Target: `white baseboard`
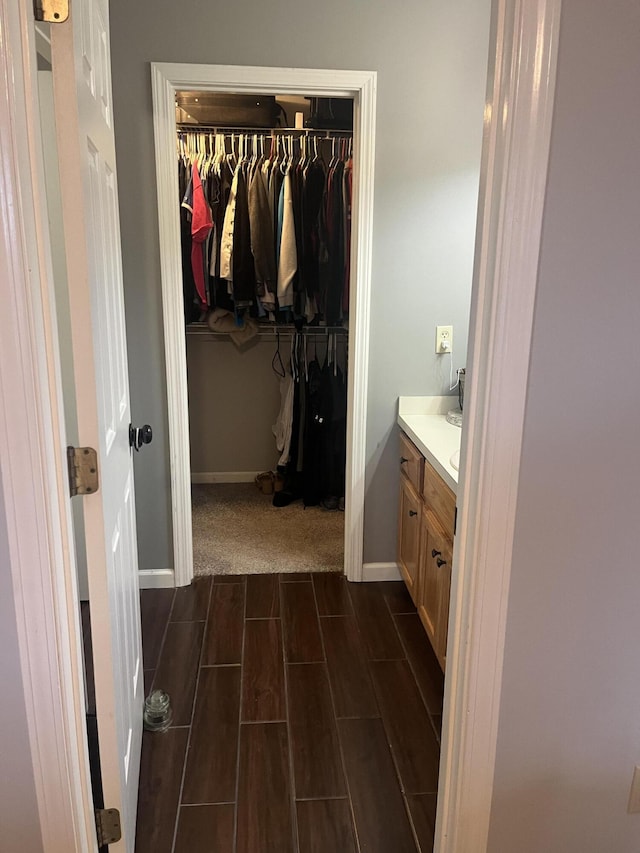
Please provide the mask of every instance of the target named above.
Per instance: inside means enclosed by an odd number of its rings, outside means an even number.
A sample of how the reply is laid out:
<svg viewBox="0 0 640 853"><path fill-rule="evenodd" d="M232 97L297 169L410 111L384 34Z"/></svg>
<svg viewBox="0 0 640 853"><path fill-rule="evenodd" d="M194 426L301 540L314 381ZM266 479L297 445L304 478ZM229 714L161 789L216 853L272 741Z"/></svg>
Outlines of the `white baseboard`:
<svg viewBox="0 0 640 853"><path fill-rule="evenodd" d="M163 569L145 569L139 570L139 589L166 588L174 588L175 584L174 570L169 568Z"/></svg>
<svg viewBox="0 0 640 853"><path fill-rule="evenodd" d="M257 474L262 472L256 471L230 471L226 472L200 472L191 474L191 483L196 484L237 483L253 483Z"/></svg>
<svg viewBox="0 0 640 853"><path fill-rule="evenodd" d="M399 568L397 562L381 562L377 563L363 563L362 581L367 582L394 580L403 580Z"/></svg>

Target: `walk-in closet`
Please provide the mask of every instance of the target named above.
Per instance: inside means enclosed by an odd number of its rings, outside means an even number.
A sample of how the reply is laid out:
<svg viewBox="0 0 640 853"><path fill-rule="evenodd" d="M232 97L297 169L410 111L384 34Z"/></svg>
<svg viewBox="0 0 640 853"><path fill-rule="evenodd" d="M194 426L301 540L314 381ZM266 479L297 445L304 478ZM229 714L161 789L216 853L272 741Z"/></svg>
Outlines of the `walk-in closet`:
<svg viewBox="0 0 640 853"><path fill-rule="evenodd" d="M195 574L246 574L280 572L343 571L345 521L351 234L351 207L353 192L353 103L351 99L180 92L176 96L176 142L178 181L176 204L180 208L183 292L186 336L194 566Z"/></svg>

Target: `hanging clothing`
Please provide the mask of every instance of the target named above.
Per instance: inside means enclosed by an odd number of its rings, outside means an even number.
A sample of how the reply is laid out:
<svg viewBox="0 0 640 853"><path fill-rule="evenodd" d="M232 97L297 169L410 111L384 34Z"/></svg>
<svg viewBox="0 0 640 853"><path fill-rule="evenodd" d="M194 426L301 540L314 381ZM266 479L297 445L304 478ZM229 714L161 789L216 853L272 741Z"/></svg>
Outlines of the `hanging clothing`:
<svg viewBox="0 0 640 853"><path fill-rule="evenodd" d="M292 434L294 395L294 380L290 373L288 373L280 379L280 394L281 402L279 414L275 424L273 425L272 430L276 439L276 446L281 455L278 461L278 466L286 466L289 461Z"/></svg>
<svg viewBox="0 0 640 853"><path fill-rule="evenodd" d="M349 311L350 287L351 221L352 199L352 180L353 174L352 161L348 160L345 166L344 172L343 193L344 217L344 233L345 243L344 247L345 257L345 266L342 307L343 316L347 316Z"/></svg>
<svg viewBox="0 0 640 853"><path fill-rule="evenodd" d="M342 296L344 281L345 257L345 240L343 228L344 223L343 212L343 190L342 181L344 169L343 161L338 161L330 172L327 193L327 204L326 213L328 260L326 299L325 311L327 324L332 325L338 324L342 318Z"/></svg>
<svg viewBox="0 0 640 853"><path fill-rule="evenodd" d="M302 201L302 207L303 285L308 296L315 300L319 294L319 263L320 241L320 215L324 194L326 178L324 166L320 161L312 163L307 170Z"/></svg>
<svg viewBox="0 0 640 853"><path fill-rule="evenodd" d="M191 226L190 199L189 208L181 203L180 210L181 248L183 295L185 321L186 325L198 321L201 315L198 294L196 289L191 260L191 247L192 243L191 232ZM183 199L186 195L190 174L182 160L180 160L178 176L179 180L180 194Z"/></svg>
<svg viewBox="0 0 640 853"><path fill-rule="evenodd" d="M206 309L220 308L235 314L287 323L341 325L348 317L350 264L349 257L351 222L352 165L346 140L331 140L332 159L327 167L321 151L325 140L304 141L272 137L269 159L263 157L265 138L236 136L240 141L230 154L219 134L206 136L187 133L180 137L181 232L185 318L187 323L202 317Z"/></svg>
<svg viewBox="0 0 640 853"><path fill-rule="evenodd" d="M278 260L277 297L280 309L293 307L293 282L297 269L297 253L291 176L288 171L284 178L281 192L278 217L281 227Z"/></svg>
<svg viewBox="0 0 640 853"><path fill-rule="evenodd" d="M238 187L238 179L240 168L238 165L234 173L224 217L220 248L220 277L228 281L233 281L233 244L235 213Z"/></svg>
<svg viewBox="0 0 640 853"><path fill-rule="evenodd" d="M233 221L233 242L232 255L233 285L232 292L236 309L248 309L255 303L256 295L256 287L255 266L251 246L251 236L246 172L243 167L239 166L237 172L237 179L235 213Z"/></svg>
<svg viewBox="0 0 640 853"><path fill-rule="evenodd" d="M211 231L213 224L209 207L204 192L198 169L197 163L194 163L192 169L192 208L191 233L192 239L191 260L196 289L202 305L207 306L207 299L205 283L205 262L203 250L203 246Z"/></svg>
<svg viewBox="0 0 640 853"><path fill-rule="evenodd" d="M251 242L251 248L254 260L256 284L258 297L265 308L271 311L275 310L275 286L277 279L273 233L273 223L269 203L265 178L261 165L259 165L254 172L249 188L249 211Z"/></svg>

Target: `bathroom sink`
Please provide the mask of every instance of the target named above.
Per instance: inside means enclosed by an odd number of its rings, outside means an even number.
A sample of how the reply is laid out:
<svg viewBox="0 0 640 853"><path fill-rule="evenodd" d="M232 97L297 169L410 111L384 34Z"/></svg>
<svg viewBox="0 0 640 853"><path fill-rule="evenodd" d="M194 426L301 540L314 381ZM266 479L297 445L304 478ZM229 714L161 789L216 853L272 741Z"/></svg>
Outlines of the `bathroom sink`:
<svg viewBox="0 0 640 853"><path fill-rule="evenodd" d="M456 450L450 458L450 463L453 468L457 471L459 470L460 450Z"/></svg>

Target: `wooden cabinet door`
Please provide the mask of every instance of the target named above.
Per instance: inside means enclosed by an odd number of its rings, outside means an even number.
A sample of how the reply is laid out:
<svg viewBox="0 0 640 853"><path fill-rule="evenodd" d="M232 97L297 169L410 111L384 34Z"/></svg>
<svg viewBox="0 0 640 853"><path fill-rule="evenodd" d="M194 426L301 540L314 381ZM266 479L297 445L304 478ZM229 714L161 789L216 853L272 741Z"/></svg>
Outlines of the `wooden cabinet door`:
<svg viewBox="0 0 640 853"><path fill-rule="evenodd" d="M401 476L401 487L399 507L398 542L398 562L408 589L415 603L416 600L416 590L420 542L420 520L421 501L416 491L406 477Z"/></svg>
<svg viewBox="0 0 640 853"><path fill-rule="evenodd" d="M451 546L450 541L434 513L425 509L422 521L422 545L420 557L417 606L419 615L441 667L445 669L451 570Z"/></svg>
<svg viewBox="0 0 640 853"><path fill-rule="evenodd" d="M432 512L424 509L421 522L421 533L422 545L420 555L417 608L420 618L431 643L437 654L438 634L438 618L440 606L440 598L438 582L438 573L435 569L435 560L431 557L431 552L435 546L438 522Z"/></svg>
<svg viewBox="0 0 640 853"><path fill-rule="evenodd" d="M443 670L445 671L447 646L451 579L452 546L450 540L442 530L432 540L432 545L429 554L434 564L434 571L437 577L438 597L439 595L436 640L435 647L436 655Z"/></svg>

